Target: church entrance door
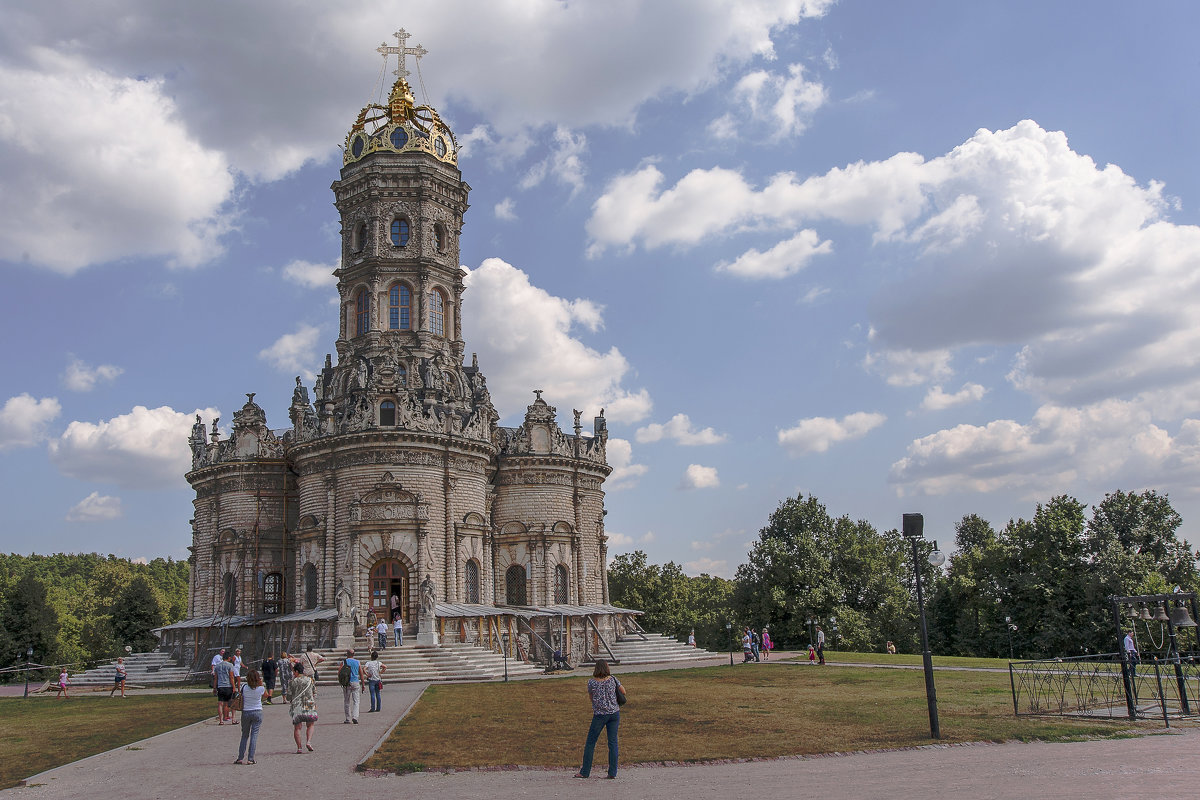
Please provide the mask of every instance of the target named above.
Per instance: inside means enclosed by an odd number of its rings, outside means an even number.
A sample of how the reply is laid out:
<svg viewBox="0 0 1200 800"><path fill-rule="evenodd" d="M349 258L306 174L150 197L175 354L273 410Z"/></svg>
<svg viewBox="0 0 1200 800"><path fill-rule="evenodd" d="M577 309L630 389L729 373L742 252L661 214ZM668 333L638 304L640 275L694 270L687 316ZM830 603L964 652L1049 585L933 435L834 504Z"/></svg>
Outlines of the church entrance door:
<svg viewBox="0 0 1200 800"><path fill-rule="evenodd" d="M408 570L402 562L396 559L386 559L378 562L371 568L371 610L378 617L391 622L393 618L391 603L391 597L396 596L400 602L398 608L407 623L409 615L407 609L408 603L409 577Z"/></svg>

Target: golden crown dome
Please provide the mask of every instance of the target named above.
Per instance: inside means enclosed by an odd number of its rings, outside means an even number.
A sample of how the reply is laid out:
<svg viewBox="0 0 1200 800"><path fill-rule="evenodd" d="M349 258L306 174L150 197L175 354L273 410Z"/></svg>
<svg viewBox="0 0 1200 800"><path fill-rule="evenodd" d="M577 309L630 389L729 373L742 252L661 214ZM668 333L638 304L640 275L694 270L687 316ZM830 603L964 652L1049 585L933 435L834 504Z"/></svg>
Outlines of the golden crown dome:
<svg viewBox="0 0 1200 800"><path fill-rule="evenodd" d="M362 109L346 138L343 155L344 166L357 161L372 153L381 152L401 153L416 152L424 153L449 164L457 165L458 145L453 133L432 106L416 105L412 91L406 79L409 73L405 66L405 56L414 54L418 59L427 52L422 46L409 47L405 44L410 35L401 28L395 35L399 43L398 47L383 45L376 49L386 57L393 54L398 56L398 67L393 73L398 77L389 95L387 105L369 104Z"/></svg>

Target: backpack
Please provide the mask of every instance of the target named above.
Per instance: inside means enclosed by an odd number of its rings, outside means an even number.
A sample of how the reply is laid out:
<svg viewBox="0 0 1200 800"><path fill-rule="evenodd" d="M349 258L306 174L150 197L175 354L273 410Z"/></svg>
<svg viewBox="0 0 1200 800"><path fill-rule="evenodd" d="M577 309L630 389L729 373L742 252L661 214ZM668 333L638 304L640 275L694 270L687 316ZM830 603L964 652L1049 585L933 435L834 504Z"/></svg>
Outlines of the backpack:
<svg viewBox="0 0 1200 800"><path fill-rule="evenodd" d="M338 669L338 683L344 687L349 687L351 680L351 669L347 663L343 662L342 666Z"/></svg>

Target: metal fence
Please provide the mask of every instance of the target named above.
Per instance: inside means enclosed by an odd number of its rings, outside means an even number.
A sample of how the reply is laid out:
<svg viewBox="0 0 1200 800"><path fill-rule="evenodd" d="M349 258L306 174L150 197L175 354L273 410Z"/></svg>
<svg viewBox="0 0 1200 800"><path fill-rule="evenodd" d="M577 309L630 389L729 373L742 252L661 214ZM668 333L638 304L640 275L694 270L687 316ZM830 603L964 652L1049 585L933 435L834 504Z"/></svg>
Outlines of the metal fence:
<svg viewBox="0 0 1200 800"><path fill-rule="evenodd" d="M1200 717L1200 666L1194 653L1163 661L1153 655L1130 668L1122 664L1120 653L1010 663L1010 677L1015 715L1066 715L1134 719L1162 718L1168 726L1171 719Z"/></svg>

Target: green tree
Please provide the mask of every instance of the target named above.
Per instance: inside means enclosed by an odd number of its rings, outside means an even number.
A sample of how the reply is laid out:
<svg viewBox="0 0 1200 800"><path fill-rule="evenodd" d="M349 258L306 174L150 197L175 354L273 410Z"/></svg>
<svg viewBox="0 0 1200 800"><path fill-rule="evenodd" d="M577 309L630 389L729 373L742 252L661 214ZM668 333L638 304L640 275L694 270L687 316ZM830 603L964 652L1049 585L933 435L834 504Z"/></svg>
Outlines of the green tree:
<svg viewBox="0 0 1200 800"><path fill-rule="evenodd" d="M131 645L136 653L154 649L158 640L151 630L164 624L166 617L163 599L160 593L145 575L137 575L120 595L112 610L111 621L113 636L118 646Z"/></svg>
<svg viewBox="0 0 1200 800"><path fill-rule="evenodd" d="M32 647L34 662L48 664L56 663L59 657L58 631L59 625L58 615L49 600L47 585L41 578L31 572L28 572L15 583L6 599L3 616L3 625L19 660L23 661L27 650Z"/></svg>
<svg viewBox="0 0 1200 800"><path fill-rule="evenodd" d="M694 629L699 647L722 649L726 646L725 623L731 618L730 601L734 582L705 574L695 577L688 577L677 563L671 562L661 566L650 564L646 554L640 550L633 553L618 555L608 567L609 595L613 605L644 611L640 624L647 630L664 633L682 640Z"/></svg>
<svg viewBox="0 0 1200 800"><path fill-rule="evenodd" d="M811 636L805 621L811 616L826 621L836 616L841 646L852 649L881 650L889 638L905 650L913 647L915 606L908 585L910 571L905 544L895 530L881 535L868 523L843 516L834 520L817 498L800 496L782 502L770 517L736 576L734 607L740 619L756 627L769 623L774 639L784 646L804 646Z"/></svg>

